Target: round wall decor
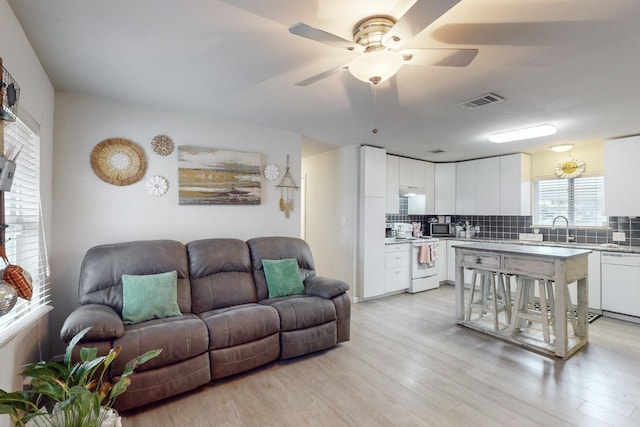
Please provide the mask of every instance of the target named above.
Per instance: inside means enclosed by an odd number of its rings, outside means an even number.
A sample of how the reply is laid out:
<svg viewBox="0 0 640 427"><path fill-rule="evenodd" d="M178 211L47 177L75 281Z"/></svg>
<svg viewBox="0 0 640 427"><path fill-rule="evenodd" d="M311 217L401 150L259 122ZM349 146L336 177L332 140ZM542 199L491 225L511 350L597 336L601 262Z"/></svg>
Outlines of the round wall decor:
<svg viewBox="0 0 640 427"><path fill-rule="evenodd" d="M148 194L158 197L163 195L167 193L168 187L168 183L166 179L161 176L156 175L150 177L145 180L145 187Z"/></svg>
<svg viewBox="0 0 640 427"><path fill-rule="evenodd" d="M151 144L155 153L162 156L166 156L172 153L174 148L174 144L171 138L166 135L157 135L152 140Z"/></svg>
<svg viewBox="0 0 640 427"><path fill-rule="evenodd" d="M563 178L576 178L580 176L585 172L586 168L586 164L581 160L577 158L570 158L565 161L557 164L555 169L555 173L558 177Z"/></svg>
<svg viewBox="0 0 640 427"><path fill-rule="evenodd" d="M107 183L119 186L129 185L139 181L143 176L146 170L146 163L144 152L140 146L126 139L120 138L111 138L103 141L95 146L91 153L90 160L91 166L95 174L102 180Z"/></svg>
<svg viewBox="0 0 640 427"><path fill-rule="evenodd" d="M279 172L278 167L274 164L270 163L265 166L263 173L266 179L273 181L278 178L279 174Z"/></svg>

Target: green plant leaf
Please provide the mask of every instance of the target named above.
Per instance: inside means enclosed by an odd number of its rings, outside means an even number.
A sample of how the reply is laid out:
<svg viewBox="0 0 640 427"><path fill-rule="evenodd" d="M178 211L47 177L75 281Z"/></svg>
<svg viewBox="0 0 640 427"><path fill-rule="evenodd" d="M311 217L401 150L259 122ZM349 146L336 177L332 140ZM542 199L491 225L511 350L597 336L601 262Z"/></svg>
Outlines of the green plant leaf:
<svg viewBox="0 0 640 427"><path fill-rule="evenodd" d="M73 350L77 344L86 334L92 327L87 327L74 336L67 346L64 358L64 365L71 366L71 361Z"/></svg>
<svg viewBox="0 0 640 427"><path fill-rule="evenodd" d="M155 349L147 351L143 354L136 357L131 360L126 364L122 374L125 377L131 375L137 366L141 365L154 358L161 354L162 349Z"/></svg>
<svg viewBox="0 0 640 427"><path fill-rule="evenodd" d="M80 349L80 357L82 362L86 362L94 359L97 357L98 349L95 347L88 348L84 347Z"/></svg>
<svg viewBox="0 0 640 427"><path fill-rule="evenodd" d="M73 383L85 386L91 381L94 373L100 365L102 365L105 359L105 356L102 356L95 359L82 363L77 364L77 369L76 369Z"/></svg>
<svg viewBox="0 0 640 427"><path fill-rule="evenodd" d="M131 380L127 377L121 377L113 386L111 390L109 398L110 402L114 402L116 398L126 391L131 382Z"/></svg>

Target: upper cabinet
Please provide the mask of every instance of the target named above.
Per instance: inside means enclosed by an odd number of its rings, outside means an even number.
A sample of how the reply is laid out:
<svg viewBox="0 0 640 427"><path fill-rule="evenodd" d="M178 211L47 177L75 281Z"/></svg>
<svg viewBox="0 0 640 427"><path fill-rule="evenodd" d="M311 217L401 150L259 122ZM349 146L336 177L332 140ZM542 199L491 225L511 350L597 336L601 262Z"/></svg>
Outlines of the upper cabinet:
<svg viewBox="0 0 640 427"><path fill-rule="evenodd" d="M531 159L529 155L525 154L514 154L500 157L500 215L531 215Z"/></svg>
<svg viewBox="0 0 640 427"><path fill-rule="evenodd" d="M420 189L420 193L424 190L425 182L425 171L427 162L418 160L401 157L399 157L399 183L400 187L415 189Z"/></svg>
<svg viewBox="0 0 640 427"><path fill-rule="evenodd" d="M437 163L434 168L435 186L435 200L434 213L443 214L452 214L456 213L456 196L456 163Z"/></svg>
<svg viewBox="0 0 640 427"><path fill-rule="evenodd" d="M455 196L456 214L463 215L473 215L477 214L477 201L476 197L477 193L477 161L464 161L456 163L456 187Z"/></svg>
<svg viewBox="0 0 640 427"><path fill-rule="evenodd" d="M416 194L408 197L408 214L426 214L435 212L434 196L435 192L435 165L430 162L391 155L387 155L387 213L399 213L399 196L407 197L407 193Z"/></svg>
<svg viewBox="0 0 640 427"><path fill-rule="evenodd" d="M501 195L500 191L501 173L500 165L501 161L501 157L491 157L482 159L476 160L477 165L476 170L476 198L477 214L486 215L500 215L500 203Z"/></svg>
<svg viewBox="0 0 640 427"><path fill-rule="evenodd" d="M455 200L456 214L465 215L530 215L531 208L530 157L524 154L517 154L505 156L460 162L456 163L456 191Z"/></svg>
<svg viewBox="0 0 640 427"><path fill-rule="evenodd" d="M399 214L399 162L400 158L396 156L387 155L387 205L386 212L392 214Z"/></svg>
<svg viewBox="0 0 640 427"><path fill-rule="evenodd" d="M631 137L605 141L605 159L604 163L605 177L605 214L608 216L640 216L640 198L636 197L630 190L638 180L635 163L640 156L640 136Z"/></svg>
<svg viewBox="0 0 640 427"><path fill-rule="evenodd" d="M387 194L387 158L385 149L368 146L361 146L361 177L363 196L368 197L380 197L385 198Z"/></svg>

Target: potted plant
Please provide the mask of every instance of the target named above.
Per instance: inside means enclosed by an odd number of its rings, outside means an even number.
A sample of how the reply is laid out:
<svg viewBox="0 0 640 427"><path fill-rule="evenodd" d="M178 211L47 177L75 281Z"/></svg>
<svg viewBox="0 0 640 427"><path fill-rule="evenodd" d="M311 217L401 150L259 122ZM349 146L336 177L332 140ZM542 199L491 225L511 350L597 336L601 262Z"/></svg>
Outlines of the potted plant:
<svg viewBox="0 0 640 427"><path fill-rule="evenodd" d="M0 391L0 414L9 414L14 426L85 427L100 427L108 418L117 419L117 414L111 409L117 397L125 392L131 381L129 377L137 366L161 354L161 349L151 350L129 361L118 381L112 384L109 380L108 368L121 351L119 346L110 350L107 355L97 356L97 348L80 348L80 361L74 364L71 363L73 350L78 343L91 328L86 328L78 333L70 342L66 349L63 362L43 361L25 365L21 374L25 378L30 378L30 387L22 391L10 392Z"/></svg>

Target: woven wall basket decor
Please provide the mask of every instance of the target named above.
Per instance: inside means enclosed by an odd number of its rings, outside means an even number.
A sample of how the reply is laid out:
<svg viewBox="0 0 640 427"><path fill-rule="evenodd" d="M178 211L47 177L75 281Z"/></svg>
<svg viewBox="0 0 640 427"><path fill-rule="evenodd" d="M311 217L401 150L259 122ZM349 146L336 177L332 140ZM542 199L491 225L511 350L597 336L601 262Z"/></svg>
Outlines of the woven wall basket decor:
<svg viewBox="0 0 640 427"><path fill-rule="evenodd" d="M126 139L120 138L111 138L103 141L96 145L92 151L90 158L90 164L95 174L102 180L107 183L119 186L123 186L132 184L142 179L146 170L146 161L143 149L138 145Z"/></svg>

